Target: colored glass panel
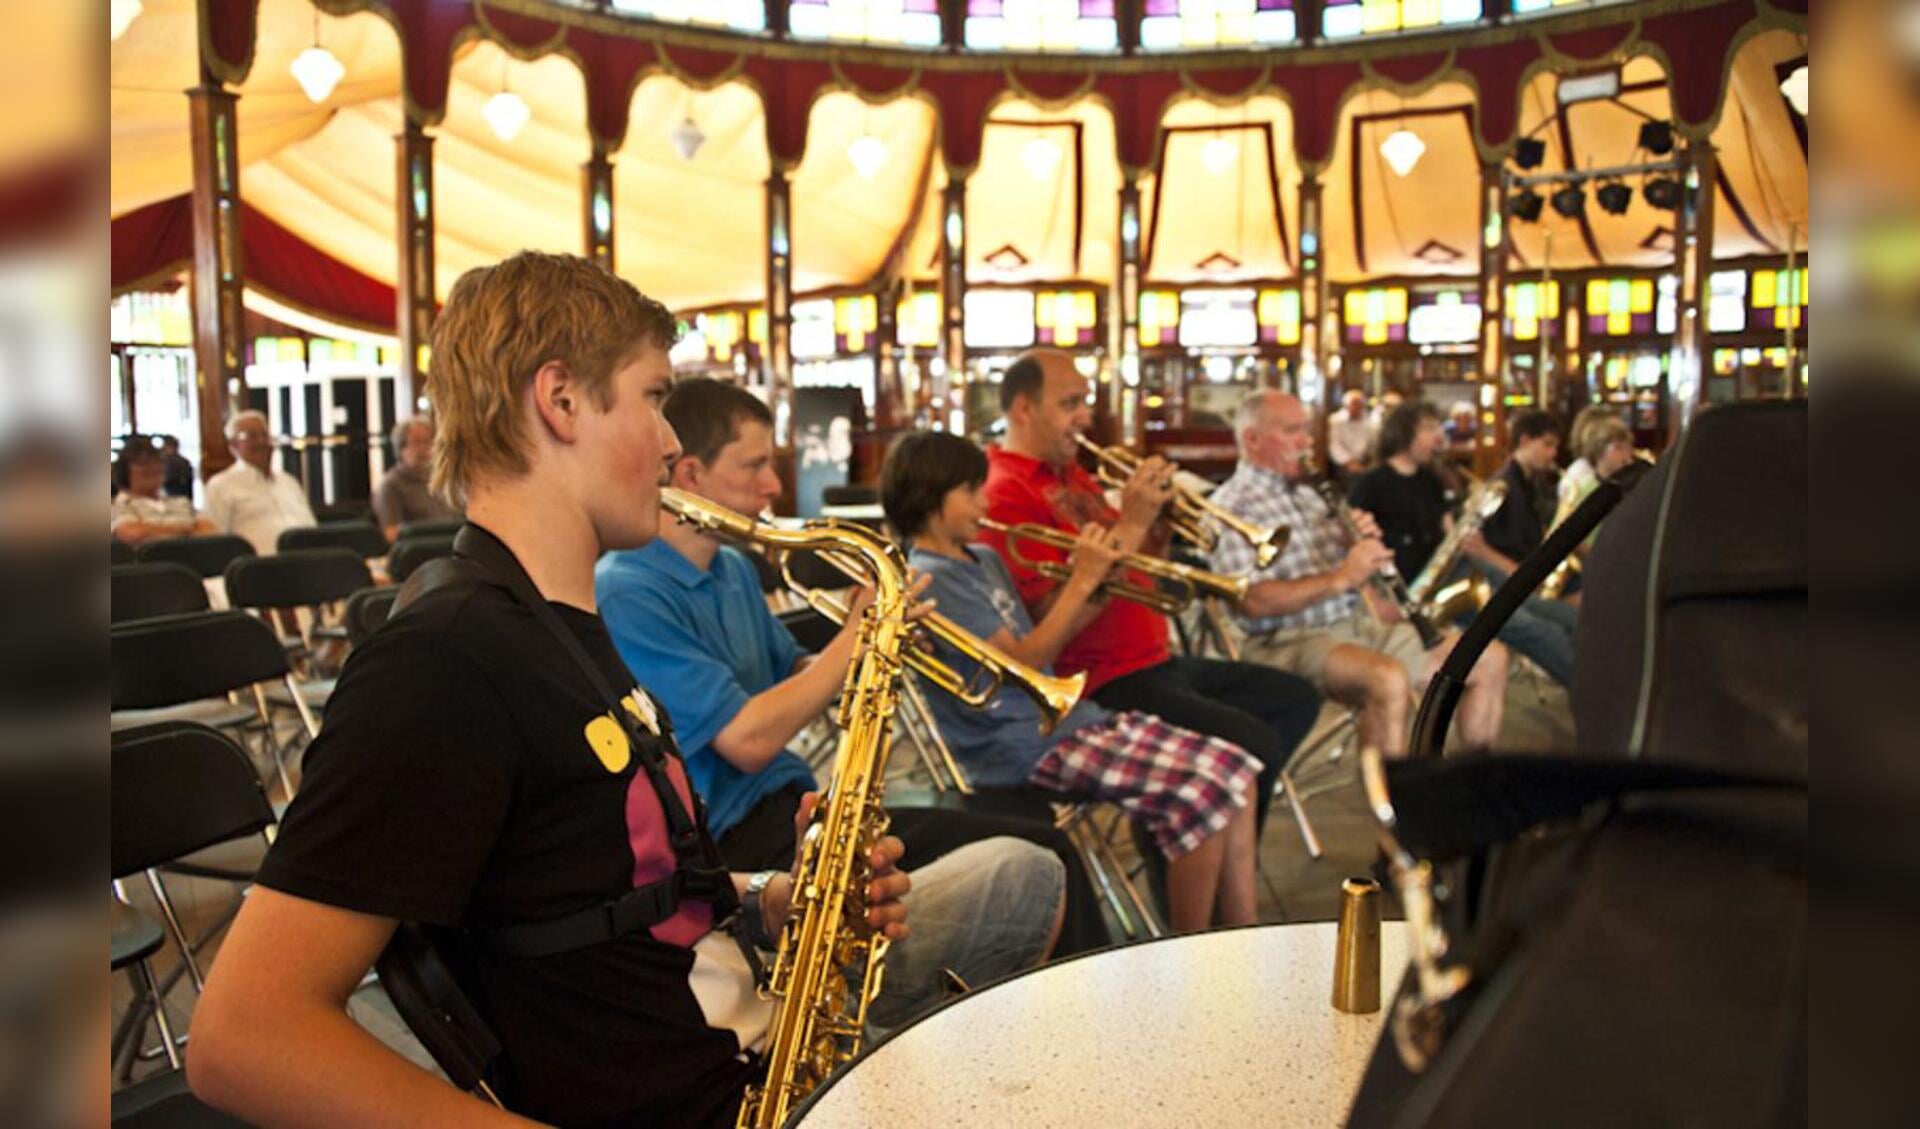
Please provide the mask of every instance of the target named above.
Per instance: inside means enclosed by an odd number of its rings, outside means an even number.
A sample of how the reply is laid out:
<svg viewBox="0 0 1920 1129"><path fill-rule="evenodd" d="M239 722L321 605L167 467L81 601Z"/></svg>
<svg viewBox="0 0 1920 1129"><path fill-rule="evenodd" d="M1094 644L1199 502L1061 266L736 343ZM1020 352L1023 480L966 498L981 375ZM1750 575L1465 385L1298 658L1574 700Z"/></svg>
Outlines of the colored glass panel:
<svg viewBox="0 0 1920 1129"><path fill-rule="evenodd" d="M1294 0L1144 0L1140 28L1140 44L1144 50L1183 50L1292 43L1298 36Z"/></svg>
<svg viewBox="0 0 1920 1129"><path fill-rule="evenodd" d="M1302 334L1302 312L1301 297L1298 290L1270 290L1260 291L1256 307L1256 317L1259 328L1259 338L1262 343L1282 345L1299 345Z"/></svg>
<svg viewBox="0 0 1920 1129"><path fill-rule="evenodd" d="M1617 337L1651 334L1657 332L1656 304L1656 285L1653 279L1593 279L1587 283L1585 310L1587 316L1586 329L1589 334Z"/></svg>
<svg viewBox="0 0 1920 1129"><path fill-rule="evenodd" d="M902 299L897 307L896 318L896 341L900 346L931 349L938 347L940 341L941 321L941 307L938 292L929 290L916 292Z"/></svg>
<svg viewBox="0 0 1920 1129"><path fill-rule="evenodd" d="M1482 14L1481 0L1327 0L1322 13L1322 34L1330 39L1389 33L1469 23L1479 20Z"/></svg>
<svg viewBox="0 0 1920 1129"><path fill-rule="evenodd" d="M1170 342L1176 331L1181 313L1178 292L1166 290L1146 290L1141 293L1139 317L1139 344L1143 347L1153 347Z"/></svg>
<svg viewBox="0 0 1920 1129"><path fill-rule="evenodd" d="M1512 0L1512 11L1515 16L1530 16L1564 11L1573 9L1599 7L1626 1L1624 0Z"/></svg>
<svg viewBox="0 0 1920 1129"><path fill-rule="evenodd" d="M1346 291L1343 306L1346 341L1351 344L1377 345L1406 341L1409 310L1407 289L1400 287L1357 288Z"/></svg>
<svg viewBox="0 0 1920 1129"><path fill-rule="evenodd" d="M938 47L943 41L941 21L937 0L789 0L789 29L794 38Z"/></svg>
<svg viewBox="0 0 1920 1129"><path fill-rule="evenodd" d="M1547 283L1529 282L1508 284L1506 300L1508 336L1517 341L1536 340L1540 337L1543 325L1550 336L1559 336L1560 282Z"/></svg>
<svg viewBox="0 0 1920 1129"><path fill-rule="evenodd" d="M1114 0L966 0L963 43L972 49L1051 52L1116 51L1119 44Z"/></svg>
<svg viewBox="0 0 1920 1129"><path fill-rule="evenodd" d="M877 328L877 300L872 294L837 298L834 303L834 319L836 341L841 353L856 354L866 351Z"/></svg>
<svg viewBox="0 0 1920 1129"><path fill-rule="evenodd" d="M617 12L639 15L662 21L724 27L742 31L764 31L766 26L764 0L618 0L610 0L609 7Z"/></svg>
<svg viewBox="0 0 1920 1129"><path fill-rule="evenodd" d="M1089 346L1095 342L1098 319L1098 300L1092 290L1060 290L1056 291L1041 291L1036 294L1034 318L1038 338L1041 342L1061 347Z"/></svg>
<svg viewBox="0 0 1920 1129"><path fill-rule="evenodd" d="M1757 328L1780 329L1803 326L1809 301L1807 271L1803 268L1792 271L1778 270L1757 270L1752 272L1749 301L1754 315L1752 321Z"/></svg>

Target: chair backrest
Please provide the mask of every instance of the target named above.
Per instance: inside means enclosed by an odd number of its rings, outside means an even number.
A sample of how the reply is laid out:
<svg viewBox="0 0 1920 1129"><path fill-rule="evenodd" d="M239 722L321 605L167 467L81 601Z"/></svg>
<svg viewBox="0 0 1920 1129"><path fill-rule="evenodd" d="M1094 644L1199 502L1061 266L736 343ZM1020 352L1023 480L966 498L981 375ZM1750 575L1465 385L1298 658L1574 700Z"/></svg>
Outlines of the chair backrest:
<svg viewBox="0 0 1920 1129"><path fill-rule="evenodd" d="M823 505L844 506L877 504L880 500L877 488L871 485L859 484L843 484L824 487L822 497Z"/></svg>
<svg viewBox="0 0 1920 1129"><path fill-rule="evenodd" d="M257 608L284 608L307 607L344 599L360 589L371 586L372 577L361 554L346 548L318 548L282 552L274 556L242 559L230 565L223 576L229 601L234 607Z"/></svg>
<svg viewBox="0 0 1920 1129"><path fill-rule="evenodd" d="M400 590L396 584L358 590L348 599L343 617L350 643L357 648L373 635L388 619Z"/></svg>
<svg viewBox="0 0 1920 1129"><path fill-rule="evenodd" d="M452 555L454 537L451 533L437 536L404 536L396 541L388 557L388 574L396 584L404 582L420 565L431 559Z"/></svg>
<svg viewBox="0 0 1920 1129"><path fill-rule="evenodd" d="M279 679L290 671L285 650L271 627L243 611L228 610L161 617L113 625L110 630L111 708L116 710L166 707L207 698L256 683Z"/></svg>
<svg viewBox="0 0 1920 1129"><path fill-rule="evenodd" d="M203 579L190 568L172 561L112 566L110 571L111 621L117 623L146 618L208 610L209 604Z"/></svg>
<svg viewBox="0 0 1920 1129"><path fill-rule="evenodd" d="M458 518L434 519L403 523L399 527L396 542L416 537L424 537L453 536L462 526L465 520Z"/></svg>
<svg viewBox="0 0 1920 1129"><path fill-rule="evenodd" d="M427 930L416 924L401 922L376 964L377 976L401 1018L447 1076L459 1088L492 1096L485 1087L488 1071L503 1049L498 1039L471 1004Z"/></svg>
<svg viewBox="0 0 1920 1129"><path fill-rule="evenodd" d="M157 540L142 544L136 551L137 560L143 563L167 561L186 565L204 578L221 576L229 564L238 559L253 556L255 552L251 544L242 538L231 534L211 534L207 535Z"/></svg>
<svg viewBox="0 0 1920 1129"><path fill-rule="evenodd" d="M350 550L363 559L384 556L389 549L384 535L378 527L367 521L326 522L315 526L288 528L279 534L276 547L279 552L333 548Z"/></svg>
<svg viewBox="0 0 1920 1129"><path fill-rule="evenodd" d="M115 565L134 564L137 559L135 547L115 536L110 538L110 564Z"/></svg>
<svg viewBox="0 0 1920 1129"><path fill-rule="evenodd" d="M1807 552L1808 417L1805 400L1732 403L1707 410L1604 524L1586 565L1572 699L1580 747L1750 771L1805 774L1808 751L1809 562Z"/></svg>
<svg viewBox="0 0 1920 1129"><path fill-rule="evenodd" d="M111 770L111 875L116 878L164 863L213 845L260 832L274 823L274 815L251 761L231 738L199 723L172 721L118 731L112 735Z"/></svg>

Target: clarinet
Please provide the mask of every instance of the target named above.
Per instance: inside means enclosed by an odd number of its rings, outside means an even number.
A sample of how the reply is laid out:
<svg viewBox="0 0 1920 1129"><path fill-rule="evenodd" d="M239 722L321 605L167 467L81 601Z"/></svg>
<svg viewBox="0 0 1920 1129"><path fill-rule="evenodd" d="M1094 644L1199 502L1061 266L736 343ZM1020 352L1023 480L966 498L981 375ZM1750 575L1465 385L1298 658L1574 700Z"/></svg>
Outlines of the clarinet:
<svg viewBox="0 0 1920 1129"><path fill-rule="evenodd" d="M1418 633L1424 648L1430 650L1444 642L1444 635L1431 621L1411 595L1405 581L1390 560L1382 569L1369 578L1368 583L1382 596L1391 602ZM1360 540L1360 534L1345 498L1331 479L1321 480L1316 488L1352 540Z"/></svg>

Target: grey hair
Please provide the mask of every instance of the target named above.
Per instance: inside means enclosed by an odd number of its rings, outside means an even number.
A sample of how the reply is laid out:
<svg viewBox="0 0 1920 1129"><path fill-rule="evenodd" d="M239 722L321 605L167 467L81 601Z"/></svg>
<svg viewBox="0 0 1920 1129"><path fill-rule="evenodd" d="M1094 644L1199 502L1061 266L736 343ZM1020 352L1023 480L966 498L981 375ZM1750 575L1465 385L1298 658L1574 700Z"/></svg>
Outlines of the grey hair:
<svg viewBox="0 0 1920 1129"><path fill-rule="evenodd" d="M396 457L405 443L409 430L417 426L422 426L428 429L431 434L435 429L432 417L424 415L413 415L397 423L391 431L390 438L393 451Z"/></svg>
<svg viewBox="0 0 1920 1129"><path fill-rule="evenodd" d="M1243 396L1236 408L1233 425L1236 444L1243 453L1246 448L1245 435L1260 426L1264 422L1267 406L1289 395L1277 389L1256 389Z"/></svg>
<svg viewBox="0 0 1920 1129"><path fill-rule="evenodd" d="M251 420L257 420L271 432L271 427L266 414L258 410L248 409L239 412L230 417L226 426L225 433L230 442L236 438L240 425L244 422Z"/></svg>

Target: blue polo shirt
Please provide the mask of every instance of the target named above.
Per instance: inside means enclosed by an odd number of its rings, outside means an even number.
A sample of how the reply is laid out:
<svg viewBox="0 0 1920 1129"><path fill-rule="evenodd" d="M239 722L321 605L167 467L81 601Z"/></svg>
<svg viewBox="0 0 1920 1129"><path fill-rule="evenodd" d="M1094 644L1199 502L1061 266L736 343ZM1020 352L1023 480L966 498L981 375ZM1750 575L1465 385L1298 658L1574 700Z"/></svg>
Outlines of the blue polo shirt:
<svg viewBox="0 0 1920 1129"><path fill-rule="evenodd" d="M816 786L810 767L792 751L782 751L759 773L744 773L723 758L712 746L713 739L753 697L788 677L804 652L767 607L753 564L738 550L722 546L708 570L700 569L662 539L641 548L606 554L596 566L596 597L601 615L620 654L637 681L667 708L690 778L706 804L709 828L717 838L742 820L765 796L791 783Z"/></svg>

